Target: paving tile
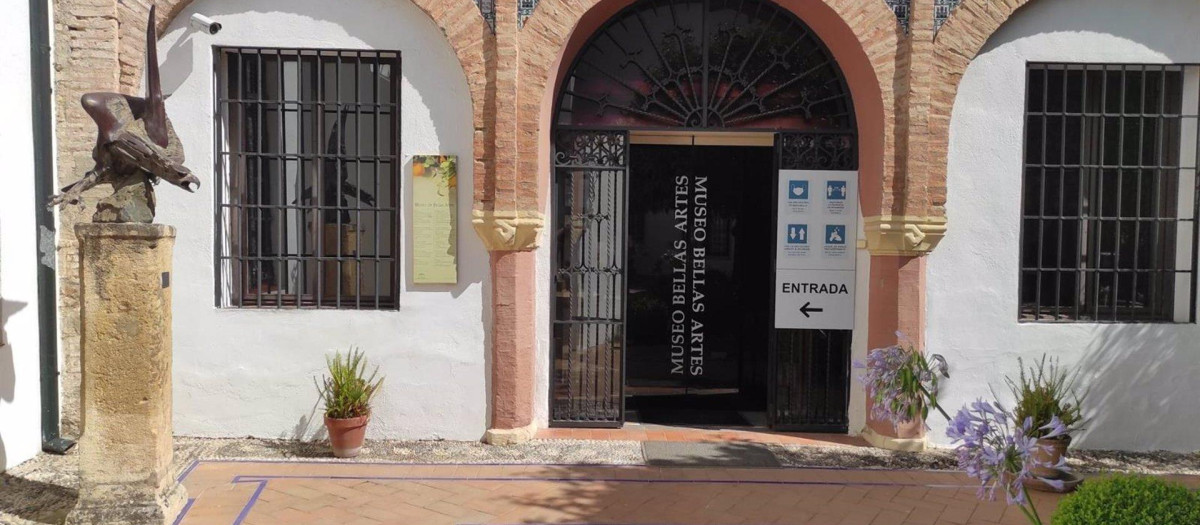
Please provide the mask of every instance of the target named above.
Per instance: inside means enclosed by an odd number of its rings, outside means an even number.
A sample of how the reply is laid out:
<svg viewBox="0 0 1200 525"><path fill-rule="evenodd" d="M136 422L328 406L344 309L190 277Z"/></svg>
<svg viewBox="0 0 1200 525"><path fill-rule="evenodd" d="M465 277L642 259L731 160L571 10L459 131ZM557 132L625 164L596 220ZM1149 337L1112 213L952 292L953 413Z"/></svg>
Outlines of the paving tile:
<svg viewBox="0 0 1200 525"><path fill-rule="evenodd" d="M229 525L249 502L245 524L312 524L316 525L576 523L653 524L669 523L678 525L795 524L932 525L1025 524L1019 510L999 502L979 502L970 479L953 472L761 468L683 467L610 467L546 465L465 466L422 466L391 464L345 464L314 462L212 462L200 462L184 482L196 501L183 518L182 525ZM1049 517L1060 496L1039 493L1032 496L1044 519ZM1179 479L1190 486L1200 486L1200 476ZM260 480L266 480L257 499L251 502ZM654 434L653 426L641 432ZM247 482L233 483L238 476Z"/></svg>

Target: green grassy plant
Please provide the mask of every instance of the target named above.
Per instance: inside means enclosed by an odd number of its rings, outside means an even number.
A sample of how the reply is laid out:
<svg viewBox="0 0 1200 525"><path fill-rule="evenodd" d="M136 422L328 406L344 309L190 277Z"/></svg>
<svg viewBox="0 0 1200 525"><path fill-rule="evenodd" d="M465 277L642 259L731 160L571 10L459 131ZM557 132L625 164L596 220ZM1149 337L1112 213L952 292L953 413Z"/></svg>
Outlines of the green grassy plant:
<svg viewBox="0 0 1200 525"><path fill-rule="evenodd" d="M346 354L339 352L326 357L328 373L317 387L324 403L326 417L337 419L354 418L369 415L371 401L382 384L383 378L378 375L378 366L367 376L367 361L361 351L352 347Z"/></svg>
<svg viewBox="0 0 1200 525"><path fill-rule="evenodd" d="M1086 394L1078 395L1075 385L1077 376L1060 365L1057 359L1048 359L1044 354L1038 364L1027 368L1019 357L1020 372L1016 381L1008 376L1005 380L1015 399L1014 416L1018 422L1023 422L1027 417L1032 419L1032 431L1029 437L1040 438L1050 431L1042 428L1049 424L1056 415L1069 432L1059 439L1069 439L1071 432L1080 430L1083 422L1081 404Z"/></svg>

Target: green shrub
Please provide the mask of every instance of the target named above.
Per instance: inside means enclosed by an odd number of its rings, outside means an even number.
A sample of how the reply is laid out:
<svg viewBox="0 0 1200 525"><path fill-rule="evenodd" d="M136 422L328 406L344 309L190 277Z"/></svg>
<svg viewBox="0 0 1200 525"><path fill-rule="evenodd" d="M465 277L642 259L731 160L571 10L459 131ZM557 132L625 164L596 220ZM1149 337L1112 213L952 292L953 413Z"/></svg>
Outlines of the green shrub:
<svg viewBox="0 0 1200 525"><path fill-rule="evenodd" d="M378 390L384 379L378 377L378 366L368 377L366 359L359 349L352 348L346 355L339 352L332 356L327 356L328 374L318 386L325 408L325 415L330 418L341 419L361 417L369 414L371 400Z"/></svg>
<svg viewBox="0 0 1200 525"><path fill-rule="evenodd" d="M1200 494L1195 493L1180 485L1166 482L1155 477L1119 475L1111 477L1086 481L1077 491L1062 500L1052 518L1052 525L1200 525Z"/></svg>

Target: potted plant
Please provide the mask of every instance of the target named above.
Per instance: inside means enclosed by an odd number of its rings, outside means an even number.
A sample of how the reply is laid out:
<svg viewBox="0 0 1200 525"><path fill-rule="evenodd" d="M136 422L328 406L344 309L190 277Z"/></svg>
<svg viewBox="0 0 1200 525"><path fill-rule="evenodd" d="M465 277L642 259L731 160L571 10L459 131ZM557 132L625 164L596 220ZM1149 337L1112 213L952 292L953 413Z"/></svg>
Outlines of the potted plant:
<svg viewBox="0 0 1200 525"><path fill-rule="evenodd" d="M1039 482L1057 491L1062 491L1066 485L1065 480L1054 478L1042 478L1033 473L1033 468L1040 465L1036 456L1042 448L1032 436L1034 432L1040 432L1047 440L1062 435L1067 430L1056 417L1043 427L1034 427L1031 417L1020 420L998 402L988 402L980 399L963 407L947 425L947 435L955 445L955 453L960 469L979 482L978 497L995 500L998 493L1002 494L1009 505L1016 505L1032 525L1045 525L1029 496L1027 489Z"/></svg>
<svg viewBox="0 0 1200 525"><path fill-rule="evenodd" d="M364 440L366 427L370 416L371 401L381 386L383 378L378 376L378 366L367 376L367 362L361 351L352 347L346 355L339 352L326 357L328 373L318 386L324 405L325 416L324 420L332 446L334 456L341 458L355 457L359 454Z"/></svg>
<svg viewBox="0 0 1200 525"><path fill-rule="evenodd" d="M1044 354L1037 365L1026 368L1022 360L1018 359L1020 371L1016 380L1006 376L1005 380L1014 397L1013 415L1017 421L1032 420L1032 429L1028 437L1036 439L1039 446L1034 453L1035 464L1031 468L1034 475L1043 478L1053 478L1059 475L1058 468L1062 465L1071 441L1071 433L1078 431L1082 422L1081 403L1086 394L1079 395L1075 388L1077 374L1069 372L1055 359L1048 359ZM1052 436L1047 428L1056 419L1066 431Z"/></svg>
<svg viewBox="0 0 1200 525"><path fill-rule="evenodd" d="M916 348L903 334L896 332L899 341L896 345L870 350L866 362L857 362L853 365L864 372L857 377L864 385L871 402L871 417L876 420L890 422L901 437L914 437L922 432L931 407L936 409L949 421L949 416L939 405L937 399L941 380L949 377L947 361L939 354L927 356Z"/></svg>

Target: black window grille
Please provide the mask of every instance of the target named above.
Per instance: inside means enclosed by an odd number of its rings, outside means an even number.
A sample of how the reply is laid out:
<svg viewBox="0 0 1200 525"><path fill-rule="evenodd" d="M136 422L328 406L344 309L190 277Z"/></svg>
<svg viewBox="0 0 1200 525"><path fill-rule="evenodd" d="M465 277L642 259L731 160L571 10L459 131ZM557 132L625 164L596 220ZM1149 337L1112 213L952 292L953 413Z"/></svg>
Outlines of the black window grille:
<svg viewBox="0 0 1200 525"><path fill-rule="evenodd" d="M400 243L400 52L257 48L216 48L217 101L217 139L216 290L218 307L395 309L399 292L398 254Z"/></svg>
<svg viewBox="0 0 1200 525"><path fill-rule="evenodd" d="M1020 320L1028 322L1195 322L1196 305L1197 142L1200 66L1107 64L1034 64L1028 66L1021 239Z"/></svg>

